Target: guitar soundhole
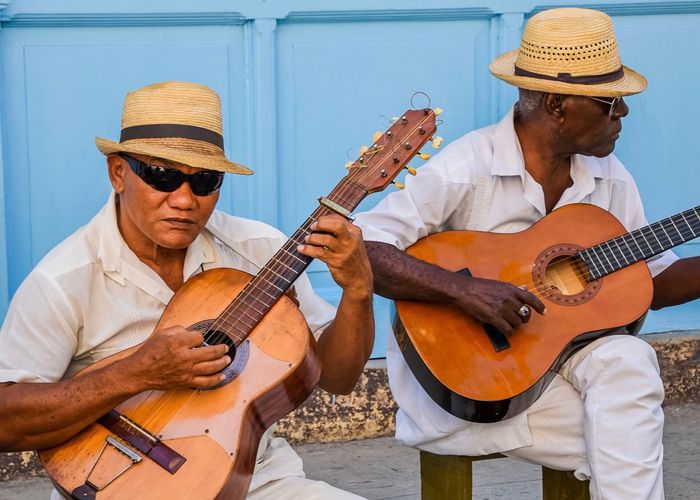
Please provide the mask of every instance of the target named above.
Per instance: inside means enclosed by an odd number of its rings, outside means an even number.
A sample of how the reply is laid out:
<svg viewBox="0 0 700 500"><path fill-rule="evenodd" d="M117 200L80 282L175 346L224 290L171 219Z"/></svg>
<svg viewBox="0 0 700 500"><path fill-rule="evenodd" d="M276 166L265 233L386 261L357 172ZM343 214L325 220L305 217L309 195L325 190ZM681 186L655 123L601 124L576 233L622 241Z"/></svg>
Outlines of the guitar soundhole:
<svg viewBox="0 0 700 500"><path fill-rule="evenodd" d="M228 366L221 371L226 376L223 381L216 385L202 390L212 390L223 386L229 383L240 375L244 370L249 358L250 348L250 341L246 340L237 347L233 343L230 338L225 332L216 330L209 330L215 320L211 319L198 322L190 326L188 330L198 331L205 335L205 344L210 345L216 345L224 343L230 346L228 354L232 360Z"/></svg>
<svg viewBox="0 0 700 500"><path fill-rule="evenodd" d="M584 261L574 255L585 248L570 244L560 244L545 249L536 260L533 272L533 277L536 285L546 299L560 305L579 305L593 298L600 288L602 280L588 281L589 271Z"/></svg>

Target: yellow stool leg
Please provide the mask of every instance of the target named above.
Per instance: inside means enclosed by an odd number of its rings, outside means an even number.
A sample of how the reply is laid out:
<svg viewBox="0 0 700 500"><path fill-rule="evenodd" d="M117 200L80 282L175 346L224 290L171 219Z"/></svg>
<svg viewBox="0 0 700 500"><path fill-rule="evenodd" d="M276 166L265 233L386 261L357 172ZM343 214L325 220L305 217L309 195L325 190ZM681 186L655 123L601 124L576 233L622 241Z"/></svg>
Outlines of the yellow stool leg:
<svg viewBox="0 0 700 500"><path fill-rule="evenodd" d="M462 456L452 456L438 455L427 452L421 450L420 455L421 495L421 500L472 500L472 457Z"/></svg>
<svg viewBox="0 0 700 500"><path fill-rule="evenodd" d="M550 469L546 467L542 467L542 482L543 500L590 500L589 487L589 481L581 481L577 479L571 471L562 471Z"/></svg>

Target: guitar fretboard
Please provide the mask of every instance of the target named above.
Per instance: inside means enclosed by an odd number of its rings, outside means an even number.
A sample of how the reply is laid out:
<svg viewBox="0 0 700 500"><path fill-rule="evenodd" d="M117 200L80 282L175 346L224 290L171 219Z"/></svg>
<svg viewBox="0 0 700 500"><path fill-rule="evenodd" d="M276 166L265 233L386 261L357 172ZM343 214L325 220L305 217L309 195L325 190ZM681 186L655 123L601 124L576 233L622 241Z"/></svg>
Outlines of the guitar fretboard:
<svg viewBox="0 0 700 500"><path fill-rule="evenodd" d="M224 343L230 347L240 345L248 336L265 315L308 266L313 259L297 251L297 246L304 243L304 238L312 232L310 227L319 217L333 213L329 208L322 205L316 209L248 284L216 320L205 336L205 341L209 344ZM356 184L347 176L341 181L327 198L351 212L368 193L362 187Z"/></svg>
<svg viewBox="0 0 700 500"><path fill-rule="evenodd" d="M653 256L700 236L700 205L652 224L583 250L577 254L587 264L589 272L588 281L598 279L617 270Z"/></svg>

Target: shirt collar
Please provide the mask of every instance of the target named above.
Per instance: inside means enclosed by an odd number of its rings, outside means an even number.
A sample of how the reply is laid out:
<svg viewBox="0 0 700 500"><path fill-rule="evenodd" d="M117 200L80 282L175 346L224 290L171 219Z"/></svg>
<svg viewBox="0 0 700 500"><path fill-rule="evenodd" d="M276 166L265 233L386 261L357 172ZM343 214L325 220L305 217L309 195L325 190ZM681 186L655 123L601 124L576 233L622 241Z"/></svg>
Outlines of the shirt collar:
<svg viewBox="0 0 700 500"><path fill-rule="evenodd" d="M112 272L121 272L121 256L122 248L126 245L119 231L117 223L116 202L116 193L112 191L106 204L100 212L101 219L101 229L99 239L98 253L97 255L102 265L103 270L107 273Z"/></svg>
<svg viewBox="0 0 700 500"><path fill-rule="evenodd" d="M494 136L494 147L491 171L493 175L502 176L520 176L524 178L525 168L523 156L514 125L514 105L504 118L495 125ZM596 158L575 154L572 158L572 178L587 185L589 179L604 177L600 163Z"/></svg>
<svg viewBox="0 0 700 500"><path fill-rule="evenodd" d="M106 204L98 215L102 216L100 238L98 249L98 256L105 274L124 285L123 264L126 257L126 252L133 254L122 237L117 224L116 193L112 191ZM193 242L188 249L183 270L183 275L186 279L195 273L204 264L215 262L215 255L213 237L209 231L205 229ZM138 261L142 266L146 265Z"/></svg>

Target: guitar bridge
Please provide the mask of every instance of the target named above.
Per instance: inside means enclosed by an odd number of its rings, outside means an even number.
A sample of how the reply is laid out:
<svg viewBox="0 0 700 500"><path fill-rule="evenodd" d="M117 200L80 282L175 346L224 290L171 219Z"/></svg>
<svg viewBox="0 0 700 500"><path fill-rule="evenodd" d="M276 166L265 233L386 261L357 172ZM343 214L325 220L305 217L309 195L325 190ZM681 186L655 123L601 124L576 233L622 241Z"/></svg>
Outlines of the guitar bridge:
<svg viewBox="0 0 700 500"><path fill-rule="evenodd" d="M71 498L89 500L95 498L96 493L102 490L136 464L142 461L142 457L125 445L116 440L110 436L107 436L104 444L87 473L85 479L85 483L71 492ZM115 474L98 485L92 482L90 478L96 466L100 460L108 445L112 447L130 460L128 464L120 470L118 470Z"/></svg>

